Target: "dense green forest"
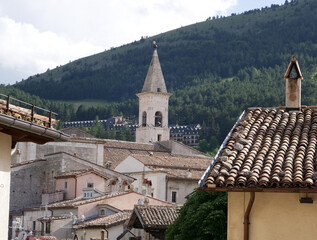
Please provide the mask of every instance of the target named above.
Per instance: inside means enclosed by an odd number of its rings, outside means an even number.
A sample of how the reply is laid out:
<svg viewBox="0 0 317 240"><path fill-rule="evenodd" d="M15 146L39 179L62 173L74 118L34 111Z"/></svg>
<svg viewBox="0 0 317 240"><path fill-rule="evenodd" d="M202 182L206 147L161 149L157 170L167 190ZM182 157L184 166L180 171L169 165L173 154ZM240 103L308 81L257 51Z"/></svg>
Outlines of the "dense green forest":
<svg viewBox="0 0 317 240"><path fill-rule="evenodd" d="M152 41L157 40L160 60L168 90L174 94L170 99L169 122L181 124L204 123L210 130L206 136L207 141L215 138L221 142L239 115L248 107L261 106L279 106L284 105L285 82L283 77L291 56L295 55L298 59L304 78L302 88L302 103L308 105L316 105L317 101L314 92L317 86L317 31L314 31L317 23L317 0L299 0L297 1L286 1L283 6L273 5L269 8L257 9L228 17L218 17L209 18L205 21L147 38L91 56L84 58L31 77L12 86L1 86L1 92L9 93L24 100L35 101L36 105L48 107L59 113L59 117L62 121L77 120L91 120L98 116L102 119L117 115L134 118L138 115L138 100L135 94L141 90L152 55ZM103 99L108 102L104 106L90 107L83 105L76 108L71 104L67 104L64 100L81 100L84 99Z"/></svg>
<svg viewBox="0 0 317 240"><path fill-rule="evenodd" d="M186 202L181 208L179 212L179 216L174 223L170 225L166 231L165 238L167 240L223 240L227 239L227 194L223 192L206 192L195 190L189 197Z"/></svg>

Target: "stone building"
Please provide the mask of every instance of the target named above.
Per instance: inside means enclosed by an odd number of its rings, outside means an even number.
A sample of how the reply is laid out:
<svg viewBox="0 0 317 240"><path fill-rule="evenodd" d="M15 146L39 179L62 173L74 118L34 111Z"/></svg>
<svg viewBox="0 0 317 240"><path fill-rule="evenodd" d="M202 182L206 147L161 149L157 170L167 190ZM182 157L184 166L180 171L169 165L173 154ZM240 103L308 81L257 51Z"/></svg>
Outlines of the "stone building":
<svg viewBox="0 0 317 240"><path fill-rule="evenodd" d="M22 209L41 205L42 201L42 193L54 193L56 188L56 181L58 184L56 177L70 171L88 169L92 169L101 173L107 178L103 192L112 192L124 190L123 181L127 181L127 184L131 184L134 180L132 177L116 172L103 166L65 152L54 152L46 155L42 158L29 161L25 161L11 166L11 189L10 194L11 198L10 205L10 211L13 213L18 212Z"/></svg>

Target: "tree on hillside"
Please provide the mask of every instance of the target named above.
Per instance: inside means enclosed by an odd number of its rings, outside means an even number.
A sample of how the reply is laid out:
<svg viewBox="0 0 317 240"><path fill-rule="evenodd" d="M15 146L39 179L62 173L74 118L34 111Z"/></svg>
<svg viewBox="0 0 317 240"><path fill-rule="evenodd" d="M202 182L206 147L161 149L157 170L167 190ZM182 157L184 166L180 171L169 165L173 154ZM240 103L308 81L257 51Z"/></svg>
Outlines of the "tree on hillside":
<svg viewBox="0 0 317 240"><path fill-rule="evenodd" d="M101 139L105 138L105 132L104 128L102 124L99 120L99 118L97 115L94 123L90 130L88 132L92 135L98 138L102 138Z"/></svg>
<svg viewBox="0 0 317 240"><path fill-rule="evenodd" d="M167 229L165 239L169 240L225 240L227 237L227 194L222 192L204 192L196 190L189 198L180 210L179 212L179 216L171 226Z"/></svg>

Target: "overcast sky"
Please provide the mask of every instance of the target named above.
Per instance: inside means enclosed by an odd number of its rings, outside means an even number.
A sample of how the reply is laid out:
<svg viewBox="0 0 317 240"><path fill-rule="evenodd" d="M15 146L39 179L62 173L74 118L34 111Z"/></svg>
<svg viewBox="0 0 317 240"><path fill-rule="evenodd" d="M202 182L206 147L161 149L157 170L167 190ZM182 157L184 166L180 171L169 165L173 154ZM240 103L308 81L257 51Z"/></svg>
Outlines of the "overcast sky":
<svg viewBox="0 0 317 240"><path fill-rule="evenodd" d="M50 68L54 68L58 65L62 65L72 60L91 55L102 51L138 40L143 36L151 36L194 23L203 21L210 17L218 15L228 15L275 4L282 4L286 0L154 0L9 0L0 2L0 84L12 84L37 73L41 73Z"/></svg>

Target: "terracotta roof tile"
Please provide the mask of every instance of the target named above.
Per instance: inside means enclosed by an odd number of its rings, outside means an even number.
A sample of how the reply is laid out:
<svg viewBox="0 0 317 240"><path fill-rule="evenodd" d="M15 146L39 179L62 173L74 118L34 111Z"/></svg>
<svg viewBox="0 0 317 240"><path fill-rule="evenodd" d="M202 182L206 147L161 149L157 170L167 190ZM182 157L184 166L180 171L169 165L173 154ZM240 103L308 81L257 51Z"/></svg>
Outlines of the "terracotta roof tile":
<svg viewBox="0 0 317 240"><path fill-rule="evenodd" d="M135 205L134 211L140 219L139 220L144 224L144 228L166 227L173 223L176 219L178 217L178 213L179 207L175 206L155 206L147 205L149 206L141 205Z"/></svg>
<svg viewBox="0 0 317 240"><path fill-rule="evenodd" d="M159 170L167 172L167 173L170 178L191 179L199 179L210 162L212 158L202 157L189 156L171 155L137 155L135 154L131 156L142 162L146 166L154 170Z"/></svg>
<svg viewBox="0 0 317 240"><path fill-rule="evenodd" d="M129 219L131 215L132 211L122 211L124 212L120 212L109 215L108 216L100 217L90 220L85 221L78 224L77 225L78 228L81 228L86 227L84 228L91 227L108 227L119 224Z"/></svg>
<svg viewBox="0 0 317 240"><path fill-rule="evenodd" d="M192 156L167 155L139 155L135 154L131 156L144 163L146 166L150 166L161 167L159 166L171 168L188 169L204 170L212 158Z"/></svg>
<svg viewBox="0 0 317 240"><path fill-rule="evenodd" d="M18 167L18 166L22 166L38 162L44 162L47 160L45 159L35 159L37 160L24 161L20 163L16 163L11 165L11 168Z"/></svg>
<svg viewBox="0 0 317 240"><path fill-rule="evenodd" d="M84 204L100 201L106 199L113 197L129 193L127 192L122 192L118 193L112 194L96 197L92 198L77 198L54 203L47 205L48 208L72 208L77 207Z"/></svg>
<svg viewBox="0 0 317 240"><path fill-rule="evenodd" d="M108 139L104 145L104 160L105 162L110 161L112 162L111 168L113 169L125 159L132 154L137 154L150 155L150 152L154 154L155 155L169 155L169 154L166 149L159 145L151 144L146 144L129 142L115 141L108 141Z"/></svg>
<svg viewBox="0 0 317 240"><path fill-rule="evenodd" d="M158 144L152 143L140 143L123 141L115 140L104 140L104 144L105 148L116 148L132 150L150 151L161 152L167 152L167 149Z"/></svg>
<svg viewBox="0 0 317 240"><path fill-rule="evenodd" d="M54 177L57 178L63 178L76 177L84 175L89 173L93 173L103 178L108 179L109 179L109 177L105 175L105 174L95 170L91 168L92 169L86 169L70 171L62 173Z"/></svg>
<svg viewBox="0 0 317 240"><path fill-rule="evenodd" d="M288 112L283 109L263 108L249 109L243 118L235 128L218 157L213 164L205 181L205 186L225 188L245 187L274 188L316 188L317 171L315 160L317 156L316 146L317 140L317 107L303 107L302 111L292 112Z"/></svg>

